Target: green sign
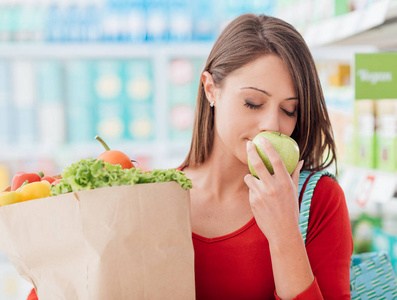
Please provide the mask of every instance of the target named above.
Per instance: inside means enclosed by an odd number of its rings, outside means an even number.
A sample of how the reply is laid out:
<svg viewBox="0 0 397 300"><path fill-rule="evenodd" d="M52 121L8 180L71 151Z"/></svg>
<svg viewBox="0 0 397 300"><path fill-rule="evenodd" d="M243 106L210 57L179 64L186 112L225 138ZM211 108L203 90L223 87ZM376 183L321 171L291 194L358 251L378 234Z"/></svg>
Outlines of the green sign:
<svg viewBox="0 0 397 300"><path fill-rule="evenodd" d="M397 99L397 53L374 53L370 54L355 54L355 99Z"/></svg>

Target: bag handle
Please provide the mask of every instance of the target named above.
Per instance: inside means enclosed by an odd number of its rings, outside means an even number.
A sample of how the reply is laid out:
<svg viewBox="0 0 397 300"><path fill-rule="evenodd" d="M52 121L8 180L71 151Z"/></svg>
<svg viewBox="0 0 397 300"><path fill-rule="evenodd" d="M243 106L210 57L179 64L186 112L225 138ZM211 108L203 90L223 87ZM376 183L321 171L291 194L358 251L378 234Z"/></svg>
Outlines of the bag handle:
<svg viewBox="0 0 397 300"><path fill-rule="evenodd" d="M302 236L304 243L306 242L307 231L308 227L309 217L310 210L312 197L317 183L322 176L328 176L335 179L335 176L327 171L326 170L315 172L307 171L307 170L300 173L298 192L299 190L299 195L301 195L303 186L307 179L309 178L309 180L302 195L302 200L300 206L299 225Z"/></svg>

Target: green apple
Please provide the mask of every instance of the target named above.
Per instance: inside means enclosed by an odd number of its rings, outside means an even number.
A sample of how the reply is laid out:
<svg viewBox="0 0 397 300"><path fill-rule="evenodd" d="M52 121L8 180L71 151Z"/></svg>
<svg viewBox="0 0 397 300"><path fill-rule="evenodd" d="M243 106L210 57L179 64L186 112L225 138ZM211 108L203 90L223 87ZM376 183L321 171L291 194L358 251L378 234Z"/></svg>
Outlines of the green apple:
<svg viewBox="0 0 397 300"><path fill-rule="evenodd" d="M299 148L295 140L288 136L277 132L266 131L258 134L252 141L255 145L258 153L262 159L269 172L273 175L274 171L269 159L263 150L260 144L260 138L263 137L270 141L273 146L280 156L289 174L291 175L295 169L298 163L299 159ZM258 178L258 177L248 158L249 169L252 175Z"/></svg>

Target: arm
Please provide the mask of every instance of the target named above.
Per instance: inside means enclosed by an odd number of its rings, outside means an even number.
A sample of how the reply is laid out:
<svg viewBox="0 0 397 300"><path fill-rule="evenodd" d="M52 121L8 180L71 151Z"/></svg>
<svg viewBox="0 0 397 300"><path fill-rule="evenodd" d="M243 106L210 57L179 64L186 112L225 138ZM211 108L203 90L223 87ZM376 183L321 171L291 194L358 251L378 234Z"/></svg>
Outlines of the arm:
<svg viewBox="0 0 397 300"><path fill-rule="evenodd" d="M353 242L350 221L344 194L338 183L334 180L328 177L322 177L319 181L314 191L309 219L309 223L306 247L312 270L317 280L322 292L324 299L350 299L350 260L353 250Z"/></svg>
<svg viewBox="0 0 397 300"><path fill-rule="evenodd" d="M343 289L347 286L347 296L349 292L349 266L352 246L350 225L347 212L344 198L343 193L338 184L331 185L327 184L327 189L317 186L312 201L312 206L317 202L321 202L318 207L319 216L312 212L315 208L311 209L306 247L301 236L299 228L298 186L299 174L302 164L298 165L291 177L288 173L280 157L270 143L262 140L262 146L268 156L275 171L273 176L268 172L252 144L247 143L247 151L251 162L260 180L246 174L245 181L249 188L250 204L258 226L268 239L276 290L279 298L284 299L321 299L327 295L327 290L322 296L323 283L329 280L328 286L338 285L337 289ZM342 227L347 238L339 237L339 229L334 228L343 220ZM344 243L349 251L338 249L339 245L334 243L338 239ZM318 220L316 226L309 227L312 220ZM333 275L325 269L330 268L334 271ZM317 195L323 191L323 198ZM328 262L330 256L335 259ZM334 294L335 286L330 291ZM322 279L317 282L317 276ZM320 198L325 200L315 201ZM337 276L332 278L328 276Z"/></svg>
<svg viewBox="0 0 397 300"><path fill-rule="evenodd" d="M306 291L315 282L313 273L311 268L306 250L299 229L293 235L287 236L283 239L279 239L272 243L269 243L269 248L271 256L275 286L277 293L277 297L284 300L291 299L302 299L300 298L296 298ZM321 292L317 291L312 298L309 298L304 297L304 299L323 299Z"/></svg>
<svg viewBox="0 0 397 300"><path fill-rule="evenodd" d="M313 283L314 278L307 255L299 227L299 218L298 191L299 173L304 161L299 162L291 177L286 169L282 160L270 142L265 139L260 139L261 146L267 155L274 169L274 175L271 175L260 158L252 142L247 142L247 150L249 159L259 178L257 179L251 175L246 175L244 179L249 188L249 199L252 211L259 227L268 240L273 272L274 281L277 293L281 299L292 299L307 289Z"/></svg>
<svg viewBox="0 0 397 300"><path fill-rule="evenodd" d="M338 183L329 177L324 176L319 181L314 191L310 213L307 239L306 246L306 250L315 279L308 289L307 289L293 299L350 299L349 271L350 267L350 258L353 250L353 246L350 222L346 205L344 194ZM279 299L276 294L276 299Z"/></svg>

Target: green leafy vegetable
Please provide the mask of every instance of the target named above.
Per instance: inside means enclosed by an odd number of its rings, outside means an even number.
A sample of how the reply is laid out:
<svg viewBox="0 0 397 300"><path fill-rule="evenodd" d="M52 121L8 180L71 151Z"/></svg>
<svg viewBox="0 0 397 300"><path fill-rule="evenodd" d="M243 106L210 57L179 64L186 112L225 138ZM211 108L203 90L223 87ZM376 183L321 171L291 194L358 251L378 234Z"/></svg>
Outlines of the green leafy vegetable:
<svg viewBox="0 0 397 300"><path fill-rule="evenodd" d="M61 194L71 192L87 190L105 187L127 185L133 185L143 183L151 183L175 181L184 189L187 190L192 188L192 184L191 180L187 178L183 172L175 169L156 169L149 172L145 172L135 168L128 169L124 169L119 165L113 165L108 163L104 163L101 159L99 160L91 158L87 158L79 161L64 169L62 174L62 178L58 184L51 187L51 195L55 196Z"/></svg>

